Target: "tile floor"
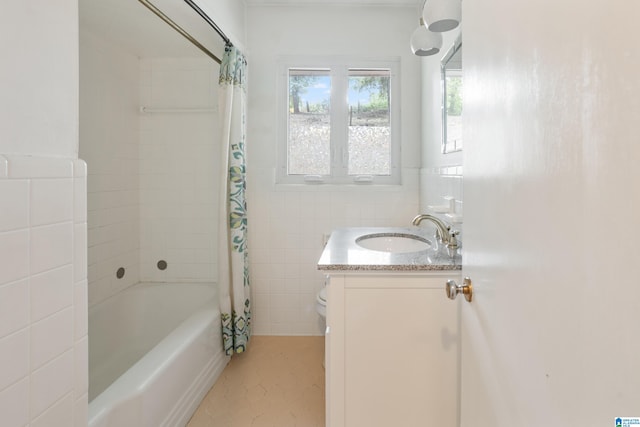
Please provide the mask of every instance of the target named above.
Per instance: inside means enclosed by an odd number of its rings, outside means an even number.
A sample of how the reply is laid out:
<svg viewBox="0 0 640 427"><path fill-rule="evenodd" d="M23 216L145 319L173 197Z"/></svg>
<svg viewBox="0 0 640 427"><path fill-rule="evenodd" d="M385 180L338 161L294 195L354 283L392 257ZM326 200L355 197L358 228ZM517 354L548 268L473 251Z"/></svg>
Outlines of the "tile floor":
<svg viewBox="0 0 640 427"><path fill-rule="evenodd" d="M324 337L289 337L253 336L246 353L234 356L205 398L186 427L325 427L325 394L324 371L322 364L324 352Z"/></svg>

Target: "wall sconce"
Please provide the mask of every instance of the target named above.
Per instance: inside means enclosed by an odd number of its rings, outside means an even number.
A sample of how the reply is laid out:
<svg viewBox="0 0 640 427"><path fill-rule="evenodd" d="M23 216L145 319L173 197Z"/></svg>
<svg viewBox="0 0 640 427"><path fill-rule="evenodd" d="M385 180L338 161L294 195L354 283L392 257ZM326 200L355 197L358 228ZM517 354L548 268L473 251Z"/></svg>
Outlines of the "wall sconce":
<svg viewBox="0 0 640 427"><path fill-rule="evenodd" d="M437 54L441 49L443 40L441 34L429 31L425 25L424 19L420 18L420 26L414 30L410 40L411 49L414 54L418 56L429 56Z"/></svg>

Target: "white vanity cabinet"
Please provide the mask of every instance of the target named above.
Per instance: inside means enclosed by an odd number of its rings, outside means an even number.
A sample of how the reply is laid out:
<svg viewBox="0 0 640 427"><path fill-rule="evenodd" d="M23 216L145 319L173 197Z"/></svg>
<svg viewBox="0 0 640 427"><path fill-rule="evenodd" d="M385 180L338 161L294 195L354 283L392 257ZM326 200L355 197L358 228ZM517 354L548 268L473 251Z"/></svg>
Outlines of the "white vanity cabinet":
<svg viewBox="0 0 640 427"><path fill-rule="evenodd" d="M455 427L457 423L459 343L459 306L461 298L454 301L447 299L444 288L448 279L460 280L460 270L407 272L387 271L328 271L326 350L327 427Z"/></svg>

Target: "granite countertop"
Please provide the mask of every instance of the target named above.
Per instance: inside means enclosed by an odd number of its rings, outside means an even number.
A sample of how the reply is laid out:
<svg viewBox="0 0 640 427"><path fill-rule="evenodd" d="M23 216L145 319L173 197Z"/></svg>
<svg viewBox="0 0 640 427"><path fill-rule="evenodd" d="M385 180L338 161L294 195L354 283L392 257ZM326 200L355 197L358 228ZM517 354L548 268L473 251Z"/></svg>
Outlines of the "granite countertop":
<svg viewBox="0 0 640 427"><path fill-rule="evenodd" d="M420 271L455 270L461 270L461 256L459 252L453 259L447 255L446 250L437 244L434 235L421 227L354 227L337 229L333 231L318 263L318 270L329 271ZM417 252L395 253L366 249L356 244L356 239L365 235L378 233L411 234L419 236L429 241L432 246L428 249Z"/></svg>

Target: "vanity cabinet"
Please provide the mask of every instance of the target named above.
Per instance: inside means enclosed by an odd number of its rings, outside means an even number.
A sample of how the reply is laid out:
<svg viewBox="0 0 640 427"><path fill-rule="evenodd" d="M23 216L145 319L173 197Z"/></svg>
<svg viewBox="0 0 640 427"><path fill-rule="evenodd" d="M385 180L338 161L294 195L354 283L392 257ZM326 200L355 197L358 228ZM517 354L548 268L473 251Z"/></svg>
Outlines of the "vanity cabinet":
<svg viewBox="0 0 640 427"><path fill-rule="evenodd" d="M327 277L327 323L325 347L327 427L382 427L399 426L453 427L457 424L459 347L459 306L461 298L452 301L447 298L443 287L448 279L460 280L460 271L398 272L381 271L371 272L330 271Z"/></svg>

